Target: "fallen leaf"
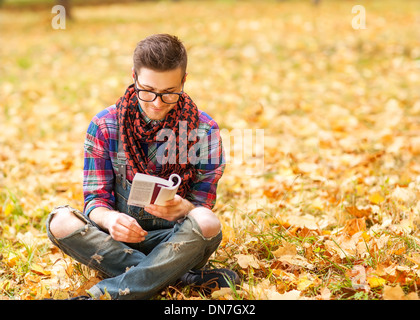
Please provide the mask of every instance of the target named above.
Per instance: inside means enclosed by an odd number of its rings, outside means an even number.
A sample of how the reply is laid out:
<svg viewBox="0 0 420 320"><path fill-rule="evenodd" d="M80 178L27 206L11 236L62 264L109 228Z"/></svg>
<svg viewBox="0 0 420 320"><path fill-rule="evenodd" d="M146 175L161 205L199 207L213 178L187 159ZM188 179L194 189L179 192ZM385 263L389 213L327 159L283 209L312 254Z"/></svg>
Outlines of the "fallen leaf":
<svg viewBox="0 0 420 320"><path fill-rule="evenodd" d="M34 264L31 264L30 270L35 273L46 276L51 275L51 272L47 270L43 267L38 264L32 263Z"/></svg>
<svg viewBox="0 0 420 320"><path fill-rule="evenodd" d="M232 289L229 287L224 287L222 288L218 289L220 290L213 291L211 295L212 299L215 299L226 298L226 296L231 296L233 293Z"/></svg>
<svg viewBox="0 0 420 320"><path fill-rule="evenodd" d="M299 277L297 284L297 290L302 291L304 291L314 284L314 283L313 279L310 279L307 274L304 275Z"/></svg>
<svg viewBox="0 0 420 320"><path fill-rule="evenodd" d="M384 288L383 295L383 299L386 300L404 300L405 296L405 295L402 288L398 285L394 287L385 285Z"/></svg>
<svg viewBox="0 0 420 320"><path fill-rule="evenodd" d="M271 300L300 300L301 298L301 291L297 290L292 290L281 294L277 292L270 295Z"/></svg>
<svg viewBox="0 0 420 320"><path fill-rule="evenodd" d="M346 211L357 218L360 218L367 217L371 214L372 210L369 208L359 208L356 206L351 206L346 208Z"/></svg>
<svg viewBox="0 0 420 320"><path fill-rule="evenodd" d="M380 193L376 192L372 194L369 197L369 201L375 204L379 204L385 201L385 199Z"/></svg>
<svg viewBox="0 0 420 320"><path fill-rule="evenodd" d="M296 247L295 245L288 242L286 242L276 250L271 253L275 256L274 257L278 258L284 255L296 255L297 253Z"/></svg>
<svg viewBox="0 0 420 320"><path fill-rule="evenodd" d="M330 300L331 298L331 291L327 288L329 287L324 287L320 289L320 295L317 296L317 299L322 300Z"/></svg>
<svg viewBox="0 0 420 320"><path fill-rule="evenodd" d="M9 267L14 267L16 264L18 260L19 262L19 257L14 253L13 252L9 252L9 254L8 254L6 259L5 260L5 261Z"/></svg>
<svg viewBox="0 0 420 320"><path fill-rule="evenodd" d="M238 263L241 268L245 269L249 267L251 267L255 269L259 269L260 267L260 266L257 259L252 255L236 254L235 257L236 258Z"/></svg>
<svg viewBox="0 0 420 320"><path fill-rule="evenodd" d="M365 231L366 229L366 224L364 216L363 218L359 218L347 220L344 227L343 232L346 233L351 236L361 231Z"/></svg>
<svg viewBox="0 0 420 320"><path fill-rule="evenodd" d="M369 285L371 288L375 288L381 286L383 286L386 282L386 280L385 279L375 275L372 275L367 277L367 281Z"/></svg>

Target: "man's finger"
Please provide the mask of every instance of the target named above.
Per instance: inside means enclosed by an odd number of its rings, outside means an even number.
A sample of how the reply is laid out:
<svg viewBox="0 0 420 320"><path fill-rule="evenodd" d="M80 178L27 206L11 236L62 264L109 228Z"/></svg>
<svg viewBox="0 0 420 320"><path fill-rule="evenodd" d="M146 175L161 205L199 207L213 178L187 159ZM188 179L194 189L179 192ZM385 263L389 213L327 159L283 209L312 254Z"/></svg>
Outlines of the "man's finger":
<svg viewBox="0 0 420 320"><path fill-rule="evenodd" d="M169 200L164 203L164 206L175 206L179 204L182 200L182 197L178 195L175 195L175 197L173 199Z"/></svg>
<svg viewBox="0 0 420 320"><path fill-rule="evenodd" d="M124 214L121 217L120 223L125 227L130 230L135 232L137 234L144 236L148 233L144 230L142 228L135 219L131 217Z"/></svg>

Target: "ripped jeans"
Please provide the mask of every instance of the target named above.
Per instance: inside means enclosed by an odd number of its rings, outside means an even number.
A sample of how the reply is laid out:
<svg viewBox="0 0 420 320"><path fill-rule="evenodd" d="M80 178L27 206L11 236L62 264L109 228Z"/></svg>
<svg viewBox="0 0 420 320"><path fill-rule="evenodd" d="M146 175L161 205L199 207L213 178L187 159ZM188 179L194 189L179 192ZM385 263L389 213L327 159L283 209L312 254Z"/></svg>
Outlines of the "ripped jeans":
<svg viewBox="0 0 420 320"><path fill-rule="evenodd" d="M116 190L116 209L120 211L125 206L127 211L122 211L136 218L139 223L148 233L145 240L139 243L125 243L114 240L108 233L98 227L94 222L77 210L67 206L77 217L86 223L84 227L63 238L57 238L52 235L49 227L51 220L59 207L51 212L47 221L47 232L51 241L65 253L81 263L97 270L105 278L87 291L96 298L105 293L105 291L109 293L112 299L149 299L165 287L174 283L184 274L192 269L200 269L206 264L208 259L217 248L222 238L221 230L216 236L209 238L204 237L198 224L192 217L188 216L181 222L174 223L154 217L146 212L141 208L136 208L138 212L127 206L126 201L130 187L125 190L118 184Z"/></svg>

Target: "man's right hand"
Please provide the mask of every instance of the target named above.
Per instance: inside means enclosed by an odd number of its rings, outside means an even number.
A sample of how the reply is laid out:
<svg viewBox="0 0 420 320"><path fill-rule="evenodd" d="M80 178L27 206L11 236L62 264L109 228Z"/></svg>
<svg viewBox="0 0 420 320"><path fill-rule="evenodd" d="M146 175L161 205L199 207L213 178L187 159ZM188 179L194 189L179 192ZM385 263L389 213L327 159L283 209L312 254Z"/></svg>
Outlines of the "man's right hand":
<svg viewBox="0 0 420 320"><path fill-rule="evenodd" d="M136 243L144 241L147 231L143 230L136 220L128 215L117 211L110 210L104 207L98 207L93 210L90 214L90 218L96 223L103 228L108 231L112 238L118 241L130 243Z"/></svg>

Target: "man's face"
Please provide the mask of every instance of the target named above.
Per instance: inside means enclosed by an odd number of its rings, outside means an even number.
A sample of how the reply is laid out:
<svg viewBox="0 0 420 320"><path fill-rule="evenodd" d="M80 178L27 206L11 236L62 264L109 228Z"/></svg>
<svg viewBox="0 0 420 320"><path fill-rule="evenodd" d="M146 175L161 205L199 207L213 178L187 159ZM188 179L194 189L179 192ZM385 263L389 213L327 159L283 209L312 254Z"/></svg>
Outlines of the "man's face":
<svg viewBox="0 0 420 320"><path fill-rule="evenodd" d="M172 70L159 72L146 68L141 68L138 74L137 85L138 89L152 91L156 93L178 93L182 91L183 83L185 82L185 78L181 68L179 68ZM175 104L167 104L162 101L161 97L157 97L154 101L150 102L140 101L141 107L148 117L153 120L160 120L164 119L167 113L177 105Z"/></svg>

